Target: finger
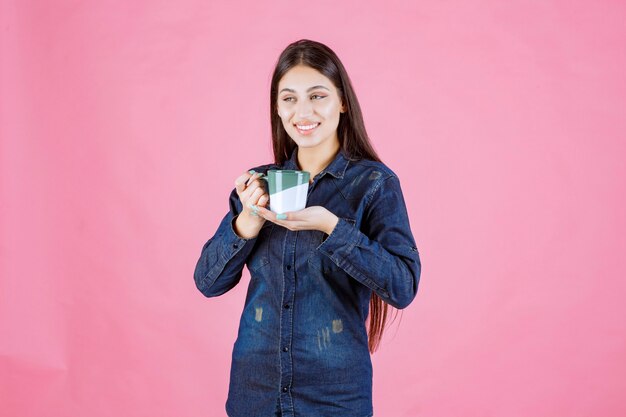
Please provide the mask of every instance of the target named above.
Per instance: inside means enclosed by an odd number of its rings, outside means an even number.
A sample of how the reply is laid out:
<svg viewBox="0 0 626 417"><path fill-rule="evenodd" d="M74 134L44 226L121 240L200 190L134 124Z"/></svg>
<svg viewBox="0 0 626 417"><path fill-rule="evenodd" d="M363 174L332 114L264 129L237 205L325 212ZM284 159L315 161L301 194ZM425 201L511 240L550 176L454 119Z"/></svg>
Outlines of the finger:
<svg viewBox="0 0 626 417"><path fill-rule="evenodd" d="M277 220L285 222L290 222L292 223L299 220L297 217L297 213L295 212L286 212L282 213L275 213Z"/></svg>
<svg viewBox="0 0 626 417"><path fill-rule="evenodd" d="M275 213L271 211L266 208L259 205L256 206L258 214L263 217L267 220L269 220L275 223L277 223L277 221Z"/></svg>
<svg viewBox="0 0 626 417"><path fill-rule="evenodd" d="M258 202L259 198L263 193L262 189L257 188L253 193L243 200L244 208L248 213L254 216L258 216L258 210L256 205ZM247 190L244 194L249 194Z"/></svg>
<svg viewBox="0 0 626 417"><path fill-rule="evenodd" d="M256 205L258 205L259 200L261 196L262 196L264 192L261 188L257 188L250 196L247 202L249 206Z"/></svg>
<svg viewBox="0 0 626 417"><path fill-rule="evenodd" d="M241 193L241 197L243 200L247 200L252 196L254 192L260 188L256 183L253 183L253 184L249 186ZM261 192L263 191L262 189Z"/></svg>
<svg viewBox="0 0 626 417"><path fill-rule="evenodd" d="M259 199L257 203L258 206L263 206L265 207L269 201L269 195L266 193L264 193Z"/></svg>
<svg viewBox="0 0 626 417"><path fill-rule="evenodd" d="M265 192L265 190L263 186L259 181L256 180L246 187L250 190L250 194L256 190L259 189L264 192Z"/></svg>
<svg viewBox="0 0 626 417"><path fill-rule="evenodd" d="M263 181L258 179L259 178L255 179L251 178L251 179L248 186L250 187L253 186L256 188L261 188L266 191L266 187Z"/></svg>
<svg viewBox="0 0 626 417"><path fill-rule="evenodd" d="M235 186L237 190L238 193L242 193L246 188L246 183L251 176L252 175L247 172L239 176L235 181Z"/></svg>
<svg viewBox="0 0 626 417"><path fill-rule="evenodd" d="M289 219L287 213L282 214L278 214L271 211L266 208L257 205L256 207L259 214L260 215L268 220L285 227L293 223Z"/></svg>
<svg viewBox="0 0 626 417"><path fill-rule="evenodd" d="M254 181L262 175L262 173L252 171L250 171L254 173L248 179L246 183L246 185L248 185L253 181Z"/></svg>

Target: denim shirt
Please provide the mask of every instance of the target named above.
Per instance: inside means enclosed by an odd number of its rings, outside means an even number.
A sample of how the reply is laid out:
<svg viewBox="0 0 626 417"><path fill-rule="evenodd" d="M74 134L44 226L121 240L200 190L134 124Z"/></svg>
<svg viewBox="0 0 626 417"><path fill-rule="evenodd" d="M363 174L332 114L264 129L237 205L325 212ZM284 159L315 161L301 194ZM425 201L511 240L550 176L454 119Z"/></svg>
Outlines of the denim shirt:
<svg viewBox="0 0 626 417"><path fill-rule="evenodd" d="M258 235L250 240L239 237L232 226L243 207L234 188L230 195L229 207L216 232L203 246L194 273L195 285L206 298L222 295L239 283L245 263L250 273L250 280L240 320L238 335L233 347L228 398L225 407L229 417L305 416L362 417L372 416L372 367L365 324L372 290L387 303L399 309L407 307L416 296L421 270L420 258L410 227L406 207L398 177L384 163L367 160L350 161L341 149L332 162L310 182L306 206L323 206L340 218L330 235L318 230L292 231L269 221L265 222ZM290 158L281 166L271 164L253 167L254 171L266 173L270 169L298 169L296 147Z"/></svg>

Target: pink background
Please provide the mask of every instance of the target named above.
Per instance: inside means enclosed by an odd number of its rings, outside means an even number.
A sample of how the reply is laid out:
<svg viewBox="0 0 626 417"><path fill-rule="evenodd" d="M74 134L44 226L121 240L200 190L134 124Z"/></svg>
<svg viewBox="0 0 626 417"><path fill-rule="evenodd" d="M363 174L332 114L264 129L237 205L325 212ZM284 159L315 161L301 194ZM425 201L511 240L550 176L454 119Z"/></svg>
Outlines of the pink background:
<svg viewBox="0 0 626 417"><path fill-rule="evenodd" d="M0 130L0 414L4 417L55 416L223 416L232 347L249 277L246 271L240 285L222 297L207 299L194 287L193 271L201 249L225 213L235 177L251 166L271 161L268 99L270 74L282 48L304 37L327 43L343 61L355 85L369 133L384 161L400 176L423 265L420 293L388 329L380 351L374 355L374 416L626 416L626 255L625 207L626 5L617 1L501 1L339 2L91 1L1 1Z"/></svg>

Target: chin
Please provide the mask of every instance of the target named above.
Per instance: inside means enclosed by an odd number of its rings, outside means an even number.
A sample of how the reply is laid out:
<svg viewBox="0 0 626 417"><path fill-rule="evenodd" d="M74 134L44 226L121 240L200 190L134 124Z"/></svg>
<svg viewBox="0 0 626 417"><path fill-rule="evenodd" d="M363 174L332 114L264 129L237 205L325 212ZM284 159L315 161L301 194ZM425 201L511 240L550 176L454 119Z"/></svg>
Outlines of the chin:
<svg viewBox="0 0 626 417"><path fill-rule="evenodd" d="M298 146L300 148L310 148L319 145L319 142L314 142L298 140L294 140L294 141Z"/></svg>
<svg viewBox="0 0 626 417"><path fill-rule="evenodd" d="M304 138L300 137L298 133L290 134L288 131L288 135L292 141L296 143L298 146L303 148L306 147L312 147L317 145L320 143L319 139L312 140L308 138Z"/></svg>

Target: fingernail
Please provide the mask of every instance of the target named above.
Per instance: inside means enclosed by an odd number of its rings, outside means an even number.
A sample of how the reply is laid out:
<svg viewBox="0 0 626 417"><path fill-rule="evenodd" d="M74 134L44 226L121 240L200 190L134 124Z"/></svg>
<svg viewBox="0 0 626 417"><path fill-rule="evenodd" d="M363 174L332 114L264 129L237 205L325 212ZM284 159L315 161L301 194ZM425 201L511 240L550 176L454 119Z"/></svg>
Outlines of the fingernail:
<svg viewBox="0 0 626 417"><path fill-rule="evenodd" d="M251 205L250 207L254 210L256 210L254 211L258 210L258 207L255 205Z"/></svg>
<svg viewBox="0 0 626 417"><path fill-rule="evenodd" d="M249 170L248 173L250 174L254 174L255 172L255 170Z"/></svg>
<svg viewBox="0 0 626 417"><path fill-rule="evenodd" d="M276 217L278 220L284 220L288 217L286 216L288 215L280 213L282 214L277 214Z"/></svg>
<svg viewBox="0 0 626 417"><path fill-rule="evenodd" d="M254 216L257 216L258 218L259 215L257 211L253 211L251 214Z"/></svg>

